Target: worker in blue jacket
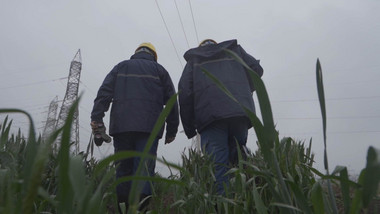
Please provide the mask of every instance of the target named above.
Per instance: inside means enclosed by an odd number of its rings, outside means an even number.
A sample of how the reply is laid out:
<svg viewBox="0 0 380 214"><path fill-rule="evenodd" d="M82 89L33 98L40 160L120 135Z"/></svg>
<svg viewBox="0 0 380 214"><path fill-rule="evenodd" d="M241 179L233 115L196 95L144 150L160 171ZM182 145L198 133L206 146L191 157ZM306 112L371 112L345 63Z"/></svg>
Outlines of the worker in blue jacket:
<svg viewBox="0 0 380 214"><path fill-rule="evenodd" d="M250 122L243 108L228 96L202 71L203 69L215 76L232 94L240 104L244 106L253 112L256 112L252 95L255 89L252 81L247 70L224 50L227 49L235 53L255 72L261 77L263 74L263 69L255 58L250 55L234 40L225 41L218 44L214 40L208 39L201 42L198 47L189 50L183 55L187 62L184 69L178 86L179 96L180 114L182 123L185 133L189 139L195 136L198 132L201 137L201 144L203 151L214 159L215 165L216 189L219 194L225 194L223 183L227 184L228 176L224 176L228 170L228 164L237 162L237 142L240 148L245 148L248 133L248 129L252 127Z"/></svg>
<svg viewBox="0 0 380 214"><path fill-rule="evenodd" d="M170 97L176 93L171 78L165 68L157 62L157 54L154 46L150 43L142 43L136 50L129 60L122 61L113 68L105 78L97 94L91 115L91 126L95 132L104 127L103 122L104 113L108 111L111 101L112 103L109 131L110 135L113 136L115 153L123 151L143 151L152 130L160 114ZM176 103L166 119L166 131L165 144L170 143L175 139L179 123L178 104ZM135 174L140 161L139 157L122 160L117 162L116 177L119 178L126 176L130 176ZM119 204L125 202L128 207L128 197L131 186L131 182L124 182L117 186L117 196ZM163 126L149 151L149 154L156 156L158 143L163 134L164 128ZM148 165L148 171L144 175L154 176L155 160L148 159L146 164ZM151 195L152 191L149 182L145 182L141 194L141 198Z"/></svg>

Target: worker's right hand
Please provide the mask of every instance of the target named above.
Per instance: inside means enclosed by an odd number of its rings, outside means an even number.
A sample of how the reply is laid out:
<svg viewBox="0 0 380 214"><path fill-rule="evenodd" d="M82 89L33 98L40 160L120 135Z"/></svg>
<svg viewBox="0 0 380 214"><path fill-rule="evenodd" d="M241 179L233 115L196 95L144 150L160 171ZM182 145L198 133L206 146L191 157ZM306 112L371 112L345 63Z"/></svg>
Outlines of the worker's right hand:
<svg viewBox="0 0 380 214"><path fill-rule="evenodd" d="M92 131L94 134L98 128L98 122L94 121L93 121L90 123Z"/></svg>
<svg viewBox="0 0 380 214"><path fill-rule="evenodd" d="M92 130L93 134L95 134L97 132L102 132L103 130L104 128L105 130L104 124L101 122L93 121L90 123Z"/></svg>

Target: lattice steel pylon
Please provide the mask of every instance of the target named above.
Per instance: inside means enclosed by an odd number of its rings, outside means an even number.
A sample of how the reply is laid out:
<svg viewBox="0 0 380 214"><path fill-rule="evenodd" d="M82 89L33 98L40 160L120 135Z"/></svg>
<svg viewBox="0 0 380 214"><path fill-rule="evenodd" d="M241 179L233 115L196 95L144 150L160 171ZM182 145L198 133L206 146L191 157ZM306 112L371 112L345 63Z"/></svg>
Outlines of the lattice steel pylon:
<svg viewBox="0 0 380 214"><path fill-rule="evenodd" d="M58 96L56 96L50 103L48 111L47 118L43 131L42 135L42 139L46 140L53 132L55 129L55 127L57 119L58 101Z"/></svg>
<svg viewBox="0 0 380 214"><path fill-rule="evenodd" d="M66 93L65 94L57 121L56 128L57 129L61 128L64 124L67 118L70 108L77 99L78 95L80 79L82 65L81 54L80 49L79 49L71 62L67 85ZM72 126L70 143L74 143L74 148L70 149L75 153L73 154L78 154L79 150L79 112L77 108L74 114L73 122ZM60 142L60 139L57 141Z"/></svg>

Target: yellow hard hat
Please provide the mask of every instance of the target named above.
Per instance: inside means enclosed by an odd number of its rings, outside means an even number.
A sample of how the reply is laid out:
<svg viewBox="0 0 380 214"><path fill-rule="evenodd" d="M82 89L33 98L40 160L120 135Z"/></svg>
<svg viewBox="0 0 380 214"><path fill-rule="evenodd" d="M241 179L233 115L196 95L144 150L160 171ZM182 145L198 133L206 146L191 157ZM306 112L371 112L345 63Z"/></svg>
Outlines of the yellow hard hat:
<svg viewBox="0 0 380 214"><path fill-rule="evenodd" d="M204 46L211 44L216 44L218 43L214 40L210 39L206 39L202 41L199 45L199 47Z"/></svg>
<svg viewBox="0 0 380 214"><path fill-rule="evenodd" d="M135 52L141 48L145 47L152 51L152 53L153 53L156 60L157 60L158 57L157 56L156 50L154 46L150 43L148 42L144 42L146 43L141 43L135 51Z"/></svg>

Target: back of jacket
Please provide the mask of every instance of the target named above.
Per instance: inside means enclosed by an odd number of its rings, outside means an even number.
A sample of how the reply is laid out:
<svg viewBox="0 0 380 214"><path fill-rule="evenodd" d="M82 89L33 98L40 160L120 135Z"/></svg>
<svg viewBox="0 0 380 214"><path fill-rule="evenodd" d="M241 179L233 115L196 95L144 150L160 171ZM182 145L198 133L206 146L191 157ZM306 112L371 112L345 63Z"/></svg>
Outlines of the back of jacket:
<svg viewBox="0 0 380 214"><path fill-rule="evenodd" d="M184 56L187 61L187 64L183 72L179 85L179 97L181 117L185 132L189 138L195 135L195 129L201 132L203 128L214 121L226 118L246 116L244 110L234 101L223 92L202 70L209 72L219 80L232 94L242 105L255 112L255 109L252 94L254 87L245 68L229 55L225 52L225 48L233 51L240 57L261 77L264 72L258 61L244 51L242 47L238 45L236 40L230 40L218 44L195 48L186 52Z"/></svg>
<svg viewBox="0 0 380 214"><path fill-rule="evenodd" d="M97 97L94 102L94 107L91 115L92 121L102 121L104 114L108 109L111 101L112 105L110 119L110 135L125 132L133 131L150 133L152 130L164 106L171 96L175 94L175 90L171 79L167 71L159 64L155 61L153 56L144 52L140 52L133 55L130 60L124 61L115 66L105 79L98 92ZM176 135L179 122L178 111L178 107L176 103L167 119L167 135L172 136ZM163 128L158 136L162 137Z"/></svg>

